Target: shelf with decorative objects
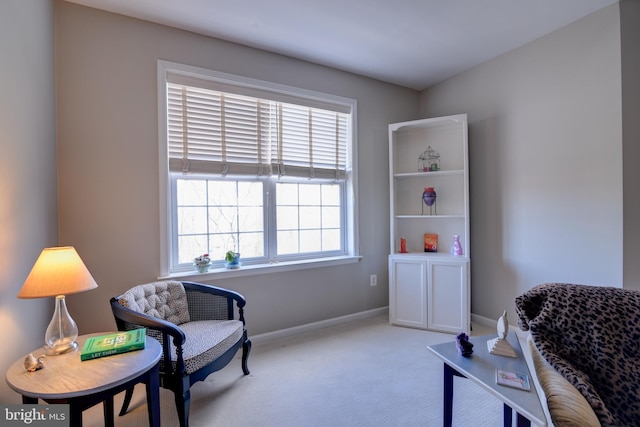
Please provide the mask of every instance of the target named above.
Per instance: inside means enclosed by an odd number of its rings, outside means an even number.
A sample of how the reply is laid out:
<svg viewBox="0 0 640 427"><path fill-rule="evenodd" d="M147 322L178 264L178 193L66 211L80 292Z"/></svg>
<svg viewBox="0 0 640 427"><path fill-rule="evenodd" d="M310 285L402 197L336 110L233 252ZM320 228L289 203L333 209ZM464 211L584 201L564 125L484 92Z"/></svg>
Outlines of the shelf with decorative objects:
<svg viewBox="0 0 640 427"><path fill-rule="evenodd" d="M389 265L390 287L390 320L392 324L457 333L470 331L470 280L469 276L470 254L468 148L466 114L389 124L390 193L390 248Z"/></svg>

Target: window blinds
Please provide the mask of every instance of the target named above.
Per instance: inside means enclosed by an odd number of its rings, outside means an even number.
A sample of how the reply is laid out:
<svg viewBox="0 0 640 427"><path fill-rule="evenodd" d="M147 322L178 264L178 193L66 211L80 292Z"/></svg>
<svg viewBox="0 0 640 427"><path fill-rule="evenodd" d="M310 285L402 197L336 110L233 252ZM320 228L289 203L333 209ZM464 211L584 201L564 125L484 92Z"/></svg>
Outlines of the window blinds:
<svg viewBox="0 0 640 427"><path fill-rule="evenodd" d="M337 179L341 180L346 178L350 129L350 113L342 111L345 106L337 106L334 110L326 103L311 102L301 99L299 104L244 94L242 90L232 92L169 81L167 85L167 122L169 167L172 172L210 173L225 175L271 175ZM258 95L265 92L257 90Z"/></svg>

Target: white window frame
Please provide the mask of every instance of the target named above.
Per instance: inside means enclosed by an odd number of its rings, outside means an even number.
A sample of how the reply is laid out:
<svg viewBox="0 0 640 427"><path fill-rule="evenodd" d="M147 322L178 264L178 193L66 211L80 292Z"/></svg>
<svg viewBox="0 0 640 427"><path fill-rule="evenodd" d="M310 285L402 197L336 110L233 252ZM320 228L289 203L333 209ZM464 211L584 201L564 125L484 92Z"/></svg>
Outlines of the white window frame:
<svg viewBox="0 0 640 427"><path fill-rule="evenodd" d="M357 196L357 105L356 100L230 74L205 69L167 61L159 60L157 66L158 102L159 175L160 247L160 270L159 278L179 278L196 276L201 279L208 277L222 278L231 274L235 277L241 276L335 265L357 262L361 258L359 252L359 232L356 219L358 215ZM349 165L345 182L345 243L346 254L342 256L299 259L274 263L249 265L233 272L223 269L213 269L206 273L196 273L194 269L185 270L172 265L172 252L174 234L172 229L174 210L171 194L172 179L169 172L167 133L167 90L166 85L168 72L174 74L178 73L188 77L192 77L267 91L282 95L322 102L328 102L345 106L350 109L352 120L351 127L351 141Z"/></svg>

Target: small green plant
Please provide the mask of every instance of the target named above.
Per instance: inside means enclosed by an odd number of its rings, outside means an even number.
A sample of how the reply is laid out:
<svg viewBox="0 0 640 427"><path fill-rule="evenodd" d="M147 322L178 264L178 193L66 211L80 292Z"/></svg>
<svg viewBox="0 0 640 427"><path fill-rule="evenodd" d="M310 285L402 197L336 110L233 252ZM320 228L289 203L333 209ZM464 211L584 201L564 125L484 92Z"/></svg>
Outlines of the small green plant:
<svg viewBox="0 0 640 427"><path fill-rule="evenodd" d="M234 261L234 259L238 257L239 255L239 254L233 251L227 251L225 255L225 260L230 263Z"/></svg>

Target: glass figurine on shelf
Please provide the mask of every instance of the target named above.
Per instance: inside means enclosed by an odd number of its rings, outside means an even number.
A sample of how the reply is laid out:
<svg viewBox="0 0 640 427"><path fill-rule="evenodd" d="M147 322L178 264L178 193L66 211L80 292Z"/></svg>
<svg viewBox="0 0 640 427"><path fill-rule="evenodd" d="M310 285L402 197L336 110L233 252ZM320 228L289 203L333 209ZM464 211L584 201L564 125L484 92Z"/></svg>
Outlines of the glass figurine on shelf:
<svg viewBox="0 0 640 427"><path fill-rule="evenodd" d="M423 172L436 171L440 171L440 154L436 151L430 146L428 146L427 150L420 154L418 158L419 171Z"/></svg>
<svg viewBox="0 0 640 427"><path fill-rule="evenodd" d="M453 242L450 250L450 254L455 256L459 256L463 255L463 250L460 241L460 236L458 235L453 235Z"/></svg>

